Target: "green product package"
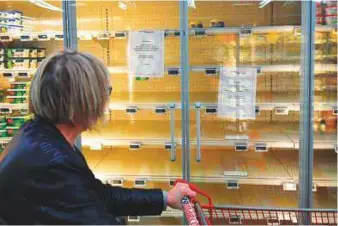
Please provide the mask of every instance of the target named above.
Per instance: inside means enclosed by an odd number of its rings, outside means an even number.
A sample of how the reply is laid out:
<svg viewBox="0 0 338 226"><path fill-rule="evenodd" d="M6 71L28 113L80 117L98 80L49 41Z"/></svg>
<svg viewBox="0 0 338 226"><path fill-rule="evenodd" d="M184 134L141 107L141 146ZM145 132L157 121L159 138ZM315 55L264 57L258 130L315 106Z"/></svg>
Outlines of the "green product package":
<svg viewBox="0 0 338 226"><path fill-rule="evenodd" d="M17 127L21 127L21 125L25 122L25 118L23 117L8 117L7 120L7 126L14 127L12 126Z"/></svg>
<svg viewBox="0 0 338 226"><path fill-rule="evenodd" d="M7 49L5 50L6 54L5 53L6 57L11 58L13 58L13 50L11 49Z"/></svg>
<svg viewBox="0 0 338 226"><path fill-rule="evenodd" d="M136 81L144 81L149 80L149 77L136 77Z"/></svg>
<svg viewBox="0 0 338 226"><path fill-rule="evenodd" d="M5 98L5 91L4 90L0 90L0 102L4 102Z"/></svg>
<svg viewBox="0 0 338 226"><path fill-rule="evenodd" d="M18 89L25 89L27 85L25 84L17 84L16 87Z"/></svg>
<svg viewBox="0 0 338 226"><path fill-rule="evenodd" d="M0 116L0 123L7 123L6 117L4 116Z"/></svg>
<svg viewBox="0 0 338 226"><path fill-rule="evenodd" d="M26 91L16 91L15 96L24 96L26 93Z"/></svg>
<svg viewBox="0 0 338 226"><path fill-rule="evenodd" d="M0 130L0 137L3 138L7 137L7 130Z"/></svg>
<svg viewBox="0 0 338 226"><path fill-rule="evenodd" d="M12 69L14 66L15 65L13 60L9 59L8 59L5 64L6 68L8 69Z"/></svg>
<svg viewBox="0 0 338 226"><path fill-rule="evenodd" d="M18 131L20 129L16 128L7 128L7 135L8 137L12 137L15 136L15 135Z"/></svg>
<svg viewBox="0 0 338 226"><path fill-rule="evenodd" d="M25 103L25 98L15 98L14 103L18 103L17 104L21 103Z"/></svg>
<svg viewBox="0 0 338 226"><path fill-rule="evenodd" d="M24 124L25 120L23 117L21 118L14 118L13 121L13 125L14 127L18 127L18 128L22 126Z"/></svg>
<svg viewBox="0 0 338 226"><path fill-rule="evenodd" d="M0 130L2 130L6 129L7 123L0 123Z"/></svg>

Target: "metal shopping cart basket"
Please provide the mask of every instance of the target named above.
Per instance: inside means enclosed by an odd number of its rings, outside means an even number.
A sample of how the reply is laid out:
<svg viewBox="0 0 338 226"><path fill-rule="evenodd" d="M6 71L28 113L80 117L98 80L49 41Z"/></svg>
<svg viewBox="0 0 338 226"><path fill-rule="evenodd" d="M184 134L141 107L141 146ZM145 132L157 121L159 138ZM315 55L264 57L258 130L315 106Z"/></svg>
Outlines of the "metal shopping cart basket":
<svg viewBox="0 0 338 226"><path fill-rule="evenodd" d="M208 204L201 205L197 199L190 199L185 196L182 200L183 211L189 225L268 225L337 225L338 221L338 216L337 209L297 209L275 208L248 207L240 206L217 206L212 204L212 201L210 196L198 188L196 185L188 183L186 181L179 179L174 183L187 183L192 190L208 199Z"/></svg>

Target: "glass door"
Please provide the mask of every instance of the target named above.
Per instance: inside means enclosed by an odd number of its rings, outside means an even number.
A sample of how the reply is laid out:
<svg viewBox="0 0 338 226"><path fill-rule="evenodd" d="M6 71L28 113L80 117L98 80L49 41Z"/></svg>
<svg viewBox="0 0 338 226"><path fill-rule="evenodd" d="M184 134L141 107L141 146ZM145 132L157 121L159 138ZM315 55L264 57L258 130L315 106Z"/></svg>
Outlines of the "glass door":
<svg viewBox="0 0 338 226"><path fill-rule="evenodd" d="M180 54L179 9L179 1L78 1L77 8L78 45L80 51L91 53L103 61L109 69L113 89L108 107L104 118L97 124L95 129L82 134L82 148L89 165L98 178L115 186L170 189L174 180L182 175L181 129ZM182 214L168 209L160 218L129 216L127 220L129 224L165 223L180 224Z"/></svg>
<svg viewBox="0 0 338 226"><path fill-rule="evenodd" d="M42 4L26 1L0 1L0 128L0 152L2 152L7 144L15 134L24 122L32 117L28 113L28 91L31 79L37 68L46 57L56 51L63 49L62 7L62 2L61 1L49 1Z"/></svg>
<svg viewBox="0 0 338 226"><path fill-rule="evenodd" d="M321 200L314 194L313 207L318 208L322 207L326 208L337 209L337 122L337 33L337 1L317 1L316 8L317 13L316 17L315 48L315 77L314 92L320 94L314 100L314 118L313 122L314 136L314 163L313 182L314 186L313 191L321 194L329 201L322 204Z"/></svg>
<svg viewBox="0 0 338 226"><path fill-rule="evenodd" d="M215 204L269 207L298 207L298 178L299 166L298 162L301 82L300 77L301 43L301 1L295 1L197 1L189 10L190 37L189 38L190 78L191 129L191 181L196 183L211 195ZM336 141L336 129L333 124L331 131L315 132L315 165L314 180L317 185L324 188L314 193L317 208L332 207L336 200L327 195L326 187L336 182L336 159L333 152L319 152L328 147L332 150ZM316 83L321 84L322 88L315 91L316 115L326 114L324 109L319 107L320 104L328 107L332 117L332 110L336 101L336 76L336 51L335 47L331 47L328 54L319 59L316 51ZM337 31L331 27L319 26L325 38L324 43L335 43L327 40L333 38ZM332 169L323 167L331 157ZM328 90L328 84L332 89ZM232 220L231 215L228 220Z"/></svg>

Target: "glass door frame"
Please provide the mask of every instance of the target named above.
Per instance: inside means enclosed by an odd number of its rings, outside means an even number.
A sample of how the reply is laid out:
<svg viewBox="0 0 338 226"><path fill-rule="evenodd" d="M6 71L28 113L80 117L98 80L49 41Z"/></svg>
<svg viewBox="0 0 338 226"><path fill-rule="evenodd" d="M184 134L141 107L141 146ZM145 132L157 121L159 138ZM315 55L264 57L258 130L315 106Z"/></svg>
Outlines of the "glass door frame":
<svg viewBox="0 0 338 226"><path fill-rule="evenodd" d="M76 0L62 0L62 6L63 14L62 18L63 22L63 29L64 45L64 49L76 50L78 49L77 28L76 4ZM75 146L80 150L82 150L81 140L81 136L78 136L75 141Z"/></svg>
<svg viewBox="0 0 338 226"><path fill-rule="evenodd" d="M302 1L301 20L302 37L301 60L301 72L300 76L301 82L300 118L299 133L300 131L299 142L299 185L298 208L312 208L313 204L312 187L313 189L313 169L314 153L313 144L314 135L312 119L314 115L314 70L314 53L315 39L316 17L316 1ZM305 219L310 221L302 223L307 224L311 222L311 219Z"/></svg>

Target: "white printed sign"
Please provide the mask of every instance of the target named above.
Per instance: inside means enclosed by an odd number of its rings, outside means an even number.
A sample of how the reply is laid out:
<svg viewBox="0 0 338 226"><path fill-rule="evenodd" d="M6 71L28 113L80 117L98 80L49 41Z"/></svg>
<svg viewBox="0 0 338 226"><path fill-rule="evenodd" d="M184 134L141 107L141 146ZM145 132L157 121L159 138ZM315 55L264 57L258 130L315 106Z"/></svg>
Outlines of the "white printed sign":
<svg viewBox="0 0 338 226"><path fill-rule="evenodd" d="M249 120L254 119L256 115L255 111L256 99L256 86L257 68L221 68L220 79L219 83L218 104L218 116L227 118L244 120L245 119Z"/></svg>
<svg viewBox="0 0 338 226"><path fill-rule="evenodd" d="M131 31L129 37L129 57L129 75L133 77L164 77L164 31Z"/></svg>

